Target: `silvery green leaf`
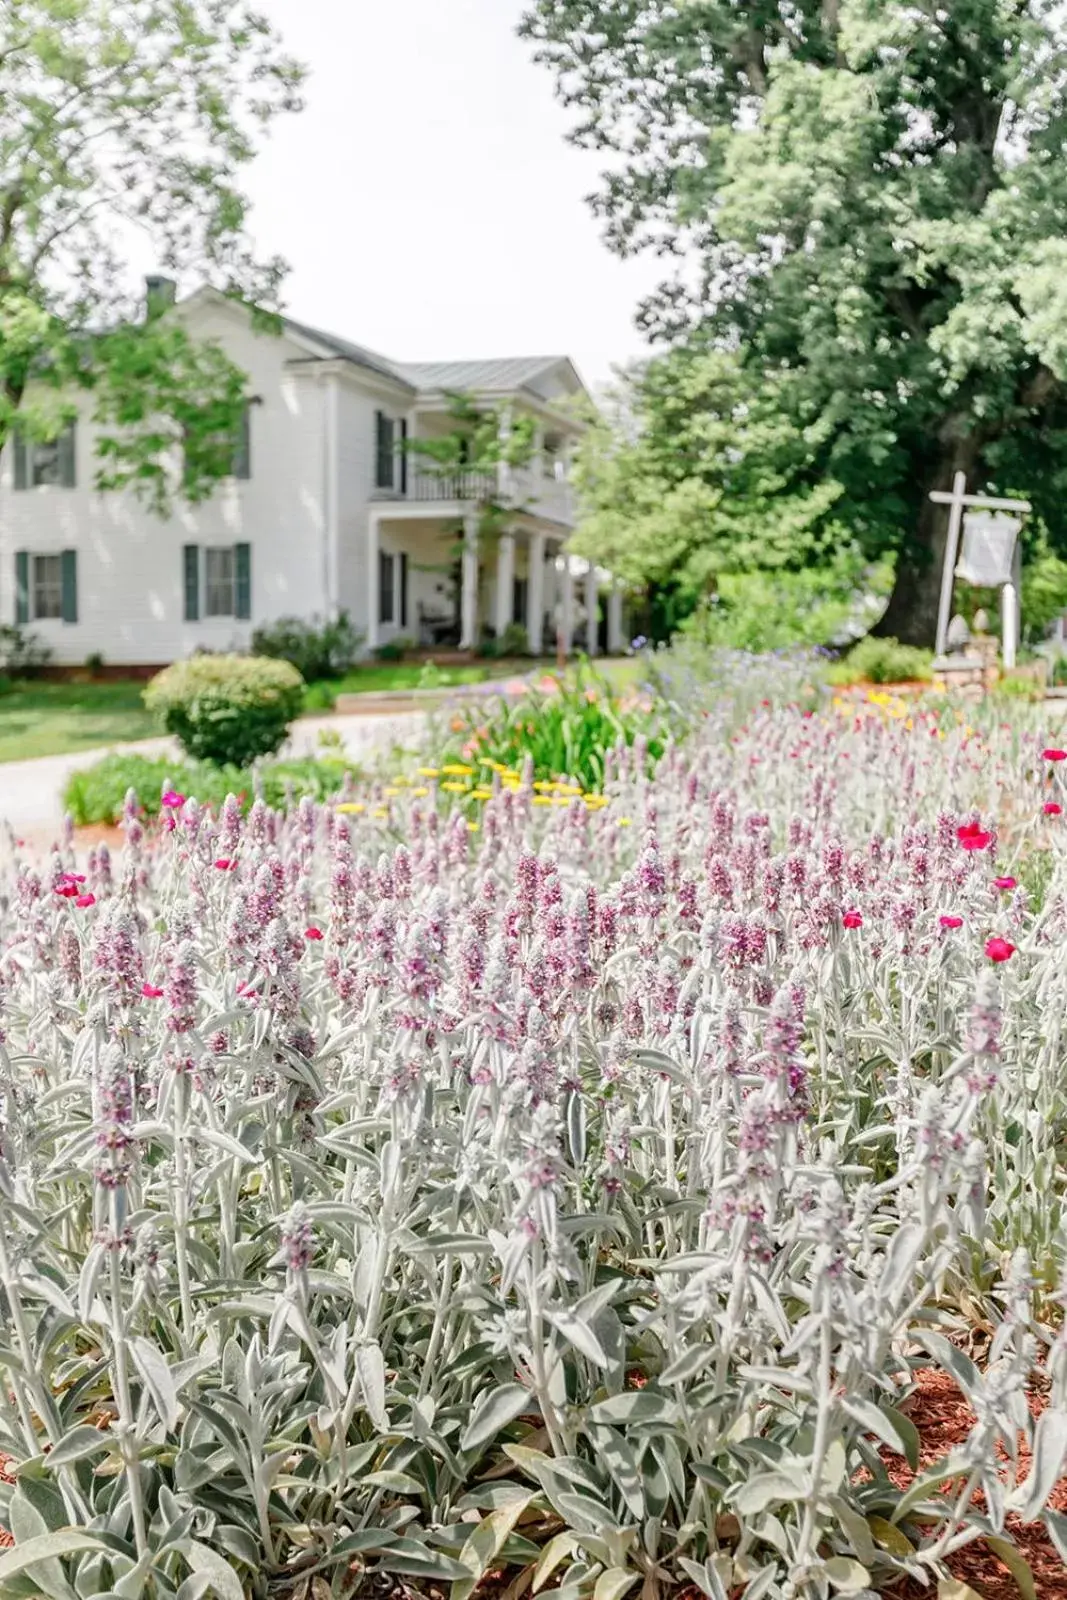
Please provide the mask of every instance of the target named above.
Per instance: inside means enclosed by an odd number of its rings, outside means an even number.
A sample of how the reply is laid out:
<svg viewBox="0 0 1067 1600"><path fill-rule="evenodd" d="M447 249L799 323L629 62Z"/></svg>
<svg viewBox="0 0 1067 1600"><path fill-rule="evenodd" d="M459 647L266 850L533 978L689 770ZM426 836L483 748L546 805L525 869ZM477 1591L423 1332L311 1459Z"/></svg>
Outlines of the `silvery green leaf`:
<svg viewBox="0 0 1067 1600"><path fill-rule="evenodd" d="M566 1530L553 1536L545 1546L533 1572L531 1583L531 1591L534 1595L541 1590L563 1560L567 1559L574 1554L578 1547L578 1543L573 1533Z"/></svg>
<svg viewBox="0 0 1067 1600"><path fill-rule="evenodd" d="M389 1421L386 1409L385 1368L381 1347L375 1342L358 1346L355 1352L355 1363L366 1408L375 1427L382 1433L388 1429Z"/></svg>
<svg viewBox="0 0 1067 1600"><path fill-rule="evenodd" d="M460 1449L467 1451L479 1449L517 1417L536 1405L528 1390L517 1384L506 1384L483 1393L475 1403L470 1419L460 1441Z"/></svg>
<svg viewBox="0 0 1067 1600"><path fill-rule="evenodd" d="M779 1471L770 1471L754 1475L733 1489L728 1501L740 1517L755 1516L775 1503L803 1500L810 1494L810 1482L804 1483L792 1474Z"/></svg>
<svg viewBox="0 0 1067 1600"><path fill-rule="evenodd" d="M863 1427L866 1432L873 1434L891 1449L906 1458L914 1471L917 1464L918 1436L914 1426L904 1414L890 1407L883 1408L873 1402L857 1397L849 1397L842 1402L844 1411Z"/></svg>
<svg viewBox="0 0 1067 1600"><path fill-rule="evenodd" d="M833 1557L822 1563L822 1570L835 1592L844 1595L856 1595L865 1590L870 1582L870 1574L865 1566L853 1559L845 1557Z"/></svg>
<svg viewBox="0 0 1067 1600"><path fill-rule="evenodd" d="M81 1425L72 1429L49 1452L49 1466L54 1469L74 1461L105 1453L118 1448L117 1443L111 1435L93 1426Z"/></svg>
<svg viewBox="0 0 1067 1600"><path fill-rule="evenodd" d="M493 1511L473 1530L460 1553L459 1562L469 1575L466 1579L457 1579L452 1589L452 1600L468 1600L533 1498L531 1494L523 1494L504 1506Z"/></svg>
<svg viewBox="0 0 1067 1600"><path fill-rule="evenodd" d="M613 1567L607 1569L598 1576L594 1589L593 1600L619 1600L640 1579L640 1573L620 1567Z"/></svg>
<svg viewBox="0 0 1067 1600"><path fill-rule="evenodd" d="M677 1420L678 1412L676 1403L646 1388L628 1391L611 1397L592 1406L589 1417L596 1422L605 1424L672 1423Z"/></svg>
<svg viewBox="0 0 1067 1600"><path fill-rule="evenodd" d="M227 1559L211 1547L195 1539L189 1539L180 1547L191 1572L205 1576L218 1600L244 1600L242 1583Z"/></svg>
<svg viewBox="0 0 1067 1600"><path fill-rule="evenodd" d="M707 1598L707 1600L728 1600L727 1591L712 1561L705 1563L699 1563L685 1557L679 1557L679 1565Z"/></svg>
<svg viewBox="0 0 1067 1600"><path fill-rule="evenodd" d="M173 1378L167 1361L155 1346L142 1337L134 1336L127 1341L134 1362L151 1397L157 1413L167 1430L171 1431L177 1426L179 1415L178 1399Z"/></svg>
<svg viewBox="0 0 1067 1600"><path fill-rule="evenodd" d="M636 1453L621 1433L606 1428L597 1430L594 1444L598 1458L603 1463L620 1492L631 1515L638 1520L643 1520L646 1514L642 1475Z"/></svg>
<svg viewBox="0 0 1067 1600"><path fill-rule="evenodd" d="M608 1507L584 1495L569 1491L548 1491L553 1505L564 1519L578 1529L599 1533L614 1526L614 1518Z"/></svg>
<svg viewBox="0 0 1067 1600"><path fill-rule="evenodd" d="M1051 1539L1062 1558L1067 1562L1067 1514L1056 1511L1046 1507L1042 1514L1041 1519Z"/></svg>
<svg viewBox="0 0 1067 1600"><path fill-rule="evenodd" d="M103 1548L103 1543L97 1535L81 1529L68 1528L44 1533L18 1543L13 1547L0 1553L0 1585L22 1573L33 1570L42 1564L85 1551L96 1551ZM69 1584L65 1592L70 1593ZM39 1572L34 1575L39 1580Z"/></svg>
<svg viewBox="0 0 1067 1600"><path fill-rule="evenodd" d="M183 1580L176 1593L175 1600L201 1600L212 1588L209 1575L204 1572L191 1573Z"/></svg>
<svg viewBox="0 0 1067 1600"><path fill-rule="evenodd" d="M382 1488L398 1494L421 1496L425 1494L425 1486L409 1474L394 1469L383 1469L362 1475L361 1482L372 1487Z"/></svg>
<svg viewBox="0 0 1067 1600"><path fill-rule="evenodd" d="M1039 1417L1035 1429L1032 1450L1032 1464L1029 1476L1007 1496L1007 1509L1017 1512L1024 1522L1034 1521L1046 1506L1067 1461L1067 1411L1049 1406Z"/></svg>
<svg viewBox="0 0 1067 1600"><path fill-rule="evenodd" d="M545 1312L546 1320L582 1355L601 1368L609 1365L609 1358L589 1324L575 1311L561 1309Z"/></svg>

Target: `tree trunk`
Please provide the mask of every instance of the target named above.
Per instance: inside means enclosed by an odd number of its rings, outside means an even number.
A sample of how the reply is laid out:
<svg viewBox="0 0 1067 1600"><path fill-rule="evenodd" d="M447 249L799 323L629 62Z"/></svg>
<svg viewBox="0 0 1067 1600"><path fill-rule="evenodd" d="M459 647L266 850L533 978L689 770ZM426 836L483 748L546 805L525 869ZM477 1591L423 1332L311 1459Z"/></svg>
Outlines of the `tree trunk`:
<svg viewBox="0 0 1067 1600"><path fill-rule="evenodd" d="M978 447L972 439L962 437L945 445L925 476L914 535L902 545L897 560L894 584L886 610L872 631L879 637L892 637L910 645L931 648L935 646L941 586L947 538L949 507L929 500L932 490L950 490L956 471L967 473L969 493L976 489L975 470L978 463Z"/></svg>

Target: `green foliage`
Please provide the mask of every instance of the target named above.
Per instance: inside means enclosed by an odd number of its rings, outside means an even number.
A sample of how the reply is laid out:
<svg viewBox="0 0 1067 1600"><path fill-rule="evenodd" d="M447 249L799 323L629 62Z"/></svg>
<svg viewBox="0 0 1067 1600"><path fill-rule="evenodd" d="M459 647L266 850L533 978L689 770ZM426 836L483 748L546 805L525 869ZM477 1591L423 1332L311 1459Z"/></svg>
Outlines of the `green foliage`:
<svg viewBox="0 0 1067 1600"><path fill-rule="evenodd" d="M487 704L467 706L452 719L441 760L446 763L495 763L519 773L530 760L536 781L568 779L591 792L602 788L608 753L618 746L632 747L639 738L643 741L650 773L663 753L668 733L662 709L637 691L622 695L587 665L580 665L574 674L562 680L550 675L537 687L517 699L495 699Z"/></svg>
<svg viewBox="0 0 1067 1600"><path fill-rule="evenodd" d="M716 591L684 624L685 631L714 647L755 653L799 647L827 647L840 643L877 614L884 575L867 570L857 560L840 557L833 565L796 572L784 571L725 574L718 580Z"/></svg>
<svg viewBox="0 0 1067 1600"><path fill-rule="evenodd" d="M511 622L505 628L498 641L498 655L504 658L526 656L529 652L529 636L526 628L522 623Z"/></svg>
<svg viewBox="0 0 1067 1600"><path fill-rule="evenodd" d="M832 684L847 685L862 682L881 684L913 682L929 682L931 678L932 653L917 647L906 645L895 639L869 636L862 640L828 671L827 676Z"/></svg>
<svg viewBox="0 0 1067 1600"><path fill-rule="evenodd" d="M801 557L840 540L870 556L896 555L896 583L882 630L917 644L933 643L944 513L927 496L963 469L971 484L1029 496L1057 551L1067 550L1067 249L1062 233L1067 171L1057 155L1067 134L1067 22L1060 7L967 3L939 7L889 0L644 3L638 0L528 0L524 26L578 117L575 141L617 155L596 206L619 253L657 246L685 263L642 310L648 330L683 341L681 350L654 363L637 396L636 426L655 435L651 449L616 431L623 484L592 495L595 519L607 502L612 547L624 552L628 524L646 546L659 526L686 555L710 545L709 566L719 561L731 485L737 488L746 559L780 564L764 499L780 497L801 531ZM676 460L670 461L672 409L679 419Z"/></svg>
<svg viewBox="0 0 1067 1600"><path fill-rule="evenodd" d="M377 660L383 663L398 663L413 647L413 642L410 638L403 636L398 636L376 647L374 653Z"/></svg>
<svg viewBox="0 0 1067 1600"><path fill-rule="evenodd" d="M13 678L30 678L36 676L51 658L52 650L39 636L17 625L4 623L0 628L0 671Z"/></svg>
<svg viewBox="0 0 1067 1600"><path fill-rule="evenodd" d="M1021 674L1016 675L1008 674L1000 677L993 686L992 693L995 698L1007 702L1018 702L1022 701L1035 702L1043 698L1043 687L1033 676Z"/></svg>
<svg viewBox="0 0 1067 1600"><path fill-rule="evenodd" d="M76 825L115 823L121 818L126 795L132 789L139 805L148 816L158 811L161 793L170 788L217 811L229 793L236 796L246 811L258 794L272 807L284 807L307 796L319 801L335 797L360 770L342 757L326 753L318 758L264 763L253 770L230 764L218 765L210 761L185 762L117 752L102 759L93 766L71 774L63 792L63 805Z"/></svg>
<svg viewBox="0 0 1067 1600"><path fill-rule="evenodd" d="M156 675L145 688L144 703L194 759L242 765L276 751L284 741L289 726L302 710L304 685L299 672L288 662L234 655L203 655L177 662Z"/></svg>
<svg viewBox="0 0 1067 1600"><path fill-rule="evenodd" d="M237 180L255 154L256 134L281 111L297 109L301 70L279 52L277 37L261 17L210 0L10 0L0 16L0 101L5 113L0 134L0 448L16 425L28 439L52 439L80 409L83 396L98 426L96 484L103 489L130 487L165 512L174 490L173 455L184 444L188 471L178 490L192 501L203 499L232 463L232 441L245 398L243 376L216 345L193 339L174 315L148 314L128 288L125 257L131 228L148 240L156 260L175 276L192 271L235 299L268 307L275 303L283 264L256 261L245 238L246 201Z"/></svg>
<svg viewBox="0 0 1067 1600"><path fill-rule="evenodd" d="M504 413L498 408L481 404L469 395L458 393L448 396L448 409L452 427L433 437L409 437L406 448L421 474L458 483L455 498L466 499L477 513L481 538L486 539L499 535L515 508L512 497L500 493L500 468L519 469L529 465L534 448L535 424L531 417Z"/></svg>
<svg viewBox="0 0 1067 1600"><path fill-rule="evenodd" d="M337 618L318 623L290 616L256 628L252 635L252 653L257 656L285 660L294 666L308 684L316 680L340 677L354 667L361 654L363 637L353 625L347 612L341 612Z"/></svg>

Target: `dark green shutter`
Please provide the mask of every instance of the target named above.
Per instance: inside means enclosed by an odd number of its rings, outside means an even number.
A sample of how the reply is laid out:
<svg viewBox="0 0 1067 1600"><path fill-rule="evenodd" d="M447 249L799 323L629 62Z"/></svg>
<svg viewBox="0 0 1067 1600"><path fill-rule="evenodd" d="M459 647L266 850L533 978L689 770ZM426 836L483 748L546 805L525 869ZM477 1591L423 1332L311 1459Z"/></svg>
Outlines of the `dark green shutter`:
<svg viewBox="0 0 1067 1600"><path fill-rule="evenodd" d="M402 552L399 556L399 622L402 629L407 627L408 619L408 555Z"/></svg>
<svg viewBox="0 0 1067 1600"><path fill-rule="evenodd" d="M236 479L247 480L251 479L251 429L250 425L251 407L247 402L243 408L238 426L237 439L234 458L233 474Z"/></svg>
<svg viewBox="0 0 1067 1600"><path fill-rule="evenodd" d="M15 596L16 600L15 619L17 625L26 625L29 621L29 556L27 551L20 551L15 554Z"/></svg>
<svg viewBox="0 0 1067 1600"><path fill-rule="evenodd" d="M77 580L77 552L73 550L64 550L61 554L62 610L62 620L66 623L76 623L78 619Z"/></svg>
<svg viewBox="0 0 1067 1600"><path fill-rule="evenodd" d="M249 543L240 543L235 546L235 617L240 620L250 620L252 615L251 600L251 548Z"/></svg>
<svg viewBox="0 0 1067 1600"><path fill-rule="evenodd" d="M12 432L11 438L13 450L13 485L16 490L25 490L29 483L29 455L27 441L17 429Z"/></svg>
<svg viewBox="0 0 1067 1600"><path fill-rule="evenodd" d="M408 425L406 417L400 421L400 440L401 444L400 465L400 492L406 495L408 486L408 453L407 449L408 433Z"/></svg>
<svg viewBox="0 0 1067 1600"><path fill-rule="evenodd" d="M184 598L184 621L195 622L199 620L200 614L199 587L200 563L200 547L195 544L188 544L183 547Z"/></svg>
<svg viewBox="0 0 1067 1600"><path fill-rule="evenodd" d="M394 487L394 420L381 411L376 411L376 462L375 481L376 487L390 489Z"/></svg>
<svg viewBox="0 0 1067 1600"><path fill-rule="evenodd" d="M76 486L76 442L75 423L71 421L57 439L58 473L58 482L60 486L71 487Z"/></svg>

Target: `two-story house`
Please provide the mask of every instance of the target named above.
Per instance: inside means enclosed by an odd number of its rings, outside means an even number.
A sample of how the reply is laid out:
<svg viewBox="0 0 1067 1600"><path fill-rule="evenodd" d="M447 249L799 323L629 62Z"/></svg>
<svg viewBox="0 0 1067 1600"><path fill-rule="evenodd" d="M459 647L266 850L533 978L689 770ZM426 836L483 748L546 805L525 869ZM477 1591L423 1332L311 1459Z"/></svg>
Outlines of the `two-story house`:
<svg viewBox="0 0 1067 1600"><path fill-rule="evenodd" d="M87 413L49 446L12 439L0 459L0 620L28 625L50 646L57 664L79 664L96 654L111 664L160 665L196 649L247 649L254 626L283 616L326 617L346 610L371 649L401 636L423 646L475 647L488 630L499 638L512 621L525 627L532 652L555 648L558 629L568 650L579 625L588 648L621 648L621 597L609 588L600 603L597 574L562 553L573 522L567 462L581 426L571 401L585 391L567 357L405 364L286 318L279 335L257 332L244 308L204 288L172 308L198 337L215 339L247 375L250 400L233 470L207 503L194 507L177 500L169 518L161 520L129 493L100 493L94 487L94 427ZM459 391L500 414L531 418L535 443L531 462L519 470L500 465L493 486L464 471L449 477L426 469L408 442L452 430L451 397ZM479 506L489 493L509 510L503 533L479 549ZM153 280L153 293L167 292L166 280Z"/></svg>

